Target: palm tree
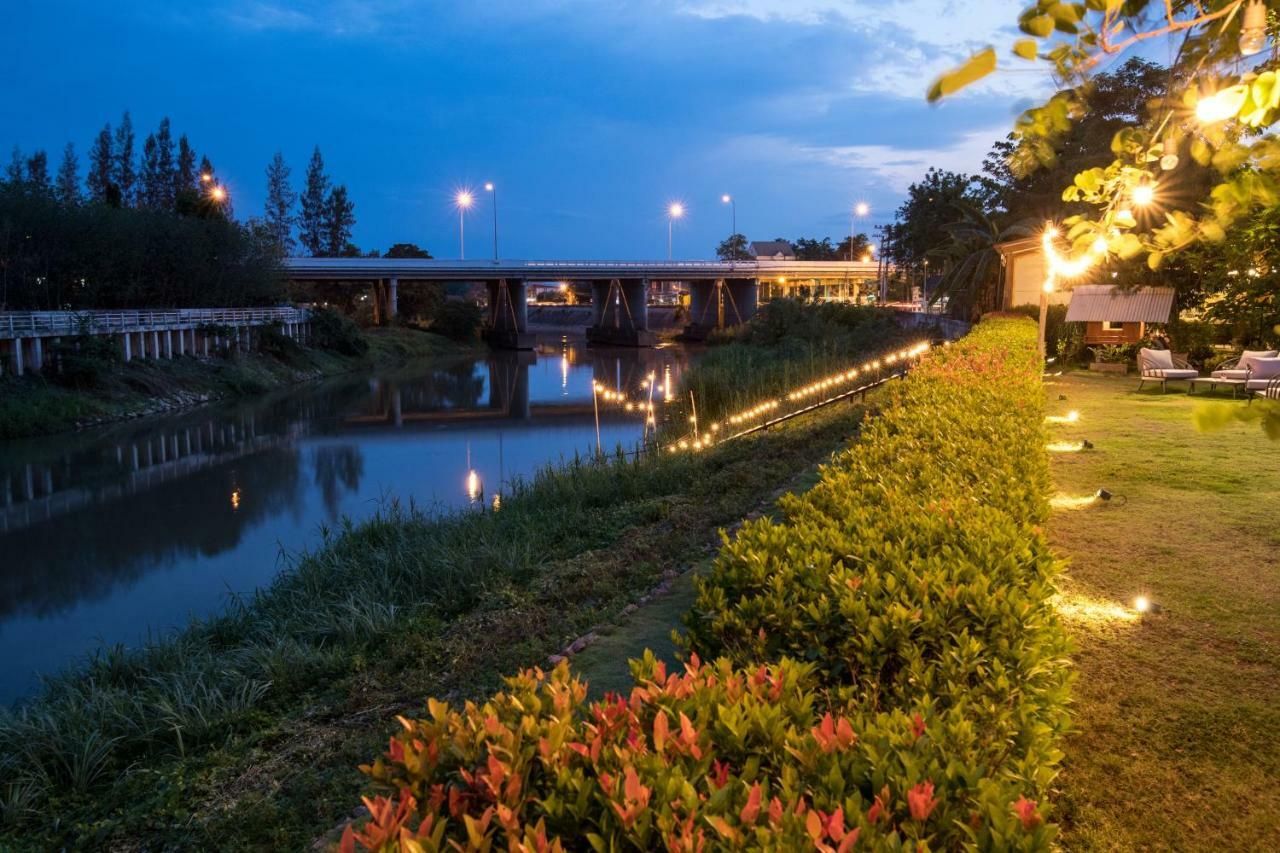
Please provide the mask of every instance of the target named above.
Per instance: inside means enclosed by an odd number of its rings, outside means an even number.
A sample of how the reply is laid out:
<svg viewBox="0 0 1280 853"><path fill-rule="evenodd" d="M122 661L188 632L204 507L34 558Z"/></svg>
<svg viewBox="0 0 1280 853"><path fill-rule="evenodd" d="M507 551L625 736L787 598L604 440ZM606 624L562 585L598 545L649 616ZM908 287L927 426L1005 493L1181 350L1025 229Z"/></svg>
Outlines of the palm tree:
<svg viewBox="0 0 1280 853"><path fill-rule="evenodd" d="M947 242L929 253L930 260L944 271L938 284L930 298L931 305L946 297L949 315L972 320L999 306L1001 261L998 244L1011 240L1034 236L1034 225L1024 221L1003 227L990 215L974 204L964 202L956 205L963 218L947 227L949 238Z"/></svg>

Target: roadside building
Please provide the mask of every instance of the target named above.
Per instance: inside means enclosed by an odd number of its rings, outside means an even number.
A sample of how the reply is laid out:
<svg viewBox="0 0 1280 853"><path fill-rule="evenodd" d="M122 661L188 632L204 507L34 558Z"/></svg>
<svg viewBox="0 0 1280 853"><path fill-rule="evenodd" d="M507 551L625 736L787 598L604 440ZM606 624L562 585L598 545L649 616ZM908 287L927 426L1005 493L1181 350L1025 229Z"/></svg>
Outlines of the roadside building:
<svg viewBox="0 0 1280 853"><path fill-rule="evenodd" d="M796 256L794 250L789 242L780 240L772 241L753 241L749 243L748 251L755 260L795 260Z"/></svg>

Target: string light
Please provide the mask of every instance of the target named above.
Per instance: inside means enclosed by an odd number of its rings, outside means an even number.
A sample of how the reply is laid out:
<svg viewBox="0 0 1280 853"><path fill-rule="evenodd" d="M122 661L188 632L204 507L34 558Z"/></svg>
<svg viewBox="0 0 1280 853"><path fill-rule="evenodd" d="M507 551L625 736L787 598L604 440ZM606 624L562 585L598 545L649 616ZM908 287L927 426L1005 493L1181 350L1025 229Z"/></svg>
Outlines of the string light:
<svg viewBox="0 0 1280 853"><path fill-rule="evenodd" d="M924 354L931 348L929 343L924 342L884 356L865 363L860 367L853 367L813 382L789 392L782 398L767 399L749 408L730 415L724 419L724 424L731 426L750 424L779 409L783 401L798 402L810 397L834 391L832 399L846 392L848 388L842 388L865 374L879 370L882 364L890 365L908 361ZM681 439L668 447L669 452L690 449L697 451L711 446L720 430L721 422L711 424L707 433L700 437Z"/></svg>

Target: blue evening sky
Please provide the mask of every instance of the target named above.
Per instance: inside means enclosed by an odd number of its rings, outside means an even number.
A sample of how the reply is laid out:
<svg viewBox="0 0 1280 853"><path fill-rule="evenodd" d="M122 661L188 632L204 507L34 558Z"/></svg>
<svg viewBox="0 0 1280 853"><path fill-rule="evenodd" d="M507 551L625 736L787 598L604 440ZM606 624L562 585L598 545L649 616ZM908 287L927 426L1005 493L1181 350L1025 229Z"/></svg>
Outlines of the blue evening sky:
<svg viewBox="0 0 1280 853"><path fill-rule="evenodd" d="M738 228L751 238L843 236L852 204L865 199L874 211L862 230L889 219L906 186L932 165L976 172L990 143L1007 132L1016 113L1051 84L1042 71L1008 71L940 107L928 107L922 94L933 75L984 44L996 43L1004 65L1020 0L863 2L852 0L501 0L437 3L390 0L69 2L12 3L0 32L0 147L47 148L55 170L65 141L74 141L84 167L89 144L101 125L130 109L140 142L164 115L213 161L242 218L261 212L265 164L281 149L300 187L311 148L320 145L332 178L347 185L356 204L355 242L364 249L416 241L440 257L457 257L459 224L450 200L457 187L498 183L503 257L665 257L667 202L681 199L690 213L676 228L675 254L707 258L731 226L723 192L738 198ZM482 191L466 226L469 257L492 253L489 200Z"/></svg>

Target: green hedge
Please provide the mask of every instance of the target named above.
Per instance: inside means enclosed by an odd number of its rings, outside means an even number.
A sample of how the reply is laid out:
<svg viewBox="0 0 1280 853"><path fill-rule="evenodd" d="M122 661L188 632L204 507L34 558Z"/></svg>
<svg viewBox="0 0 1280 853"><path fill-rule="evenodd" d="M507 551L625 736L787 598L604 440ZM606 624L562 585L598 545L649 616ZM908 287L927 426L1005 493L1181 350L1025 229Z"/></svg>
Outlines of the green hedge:
<svg viewBox="0 0 1280 853"><path fill-rule="evenodd" d="M586 704L584 687L562 666L553 673L527 672L484 706L429 703L429 719L410 721L368 772L393 796L368 800L374 818L343 838L347 848L430 850L450 842L527 849L772 848L825 850L927 848L1049 849L1054 835L1043 800L1061 759L1055 742L1066 726L1067 644L1050 602L1056 565L1039 527L1048 513L1043 401L1033 325L1021 320L988 320L957 345L935 352L900 385L861 441L834 459L813 491L784 499L781 519L750 522L723 550L700 588L685 642L714 663L703 665L693 653L684 673L669 674L650 657L633 665L637 683L630 695Z"/></svg>

